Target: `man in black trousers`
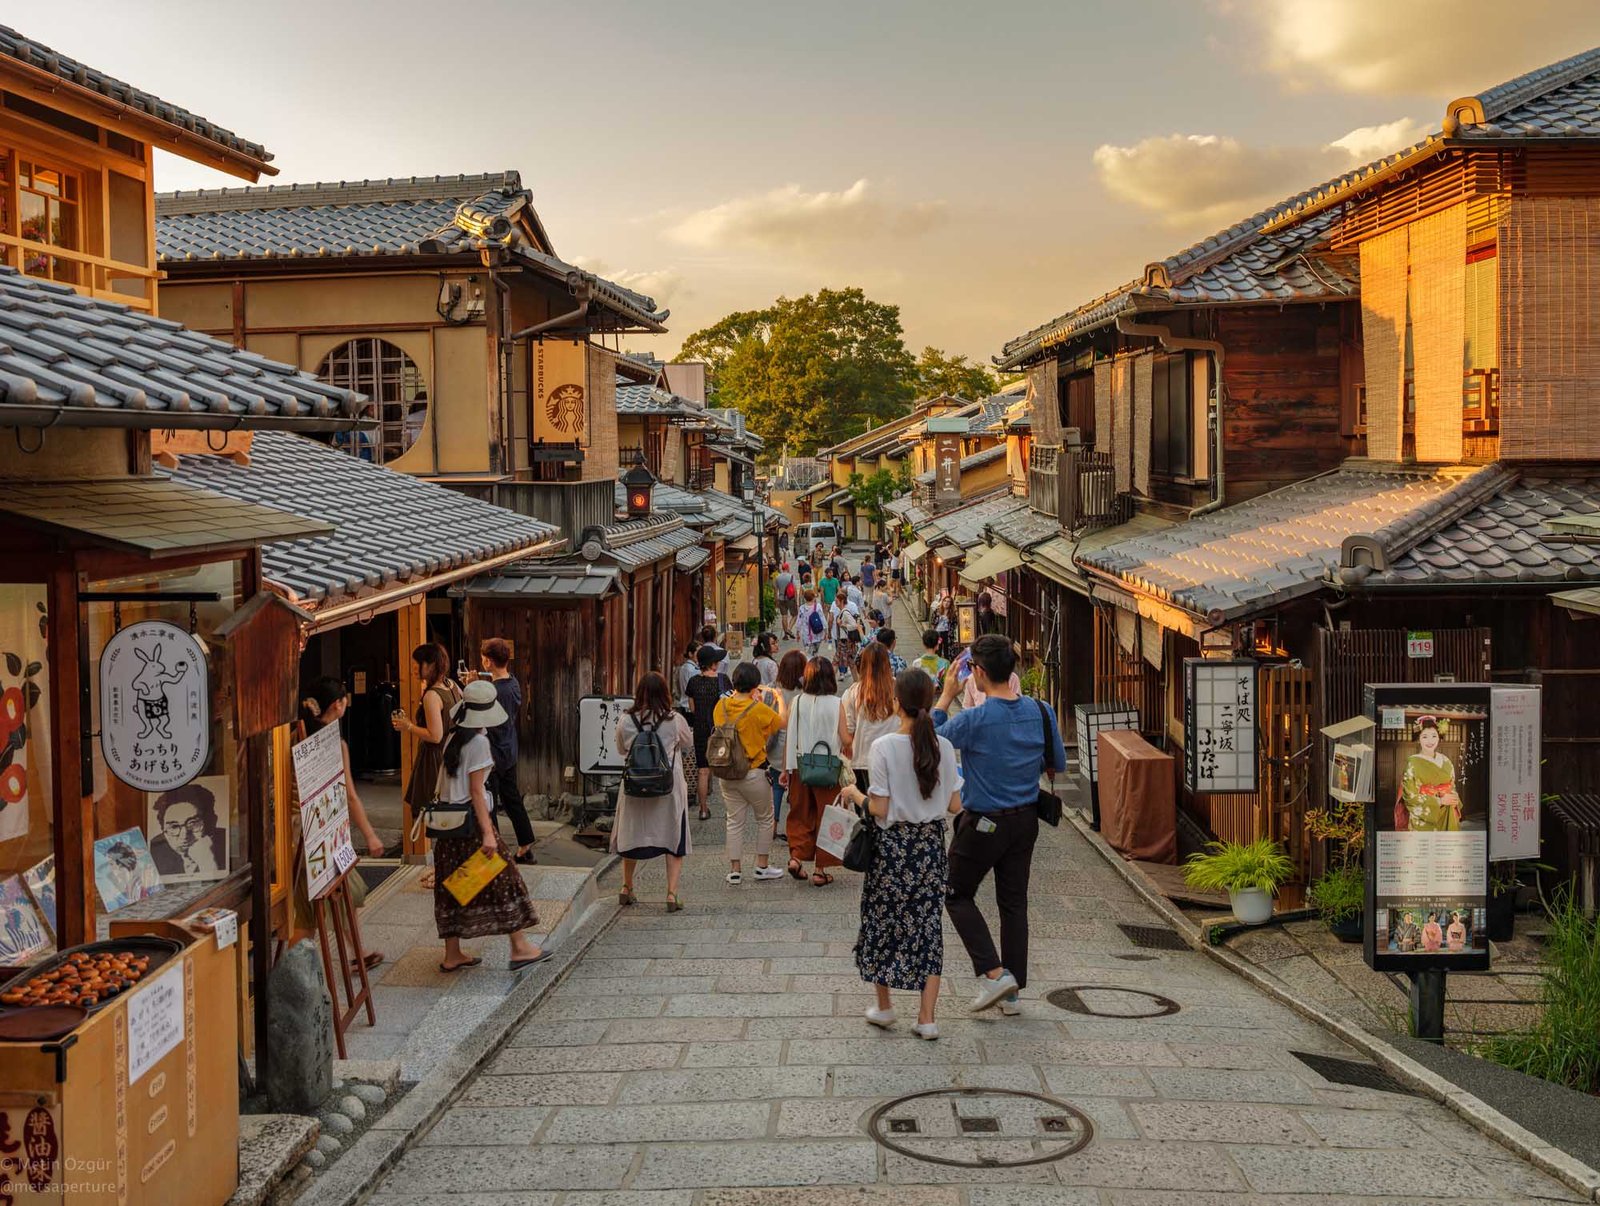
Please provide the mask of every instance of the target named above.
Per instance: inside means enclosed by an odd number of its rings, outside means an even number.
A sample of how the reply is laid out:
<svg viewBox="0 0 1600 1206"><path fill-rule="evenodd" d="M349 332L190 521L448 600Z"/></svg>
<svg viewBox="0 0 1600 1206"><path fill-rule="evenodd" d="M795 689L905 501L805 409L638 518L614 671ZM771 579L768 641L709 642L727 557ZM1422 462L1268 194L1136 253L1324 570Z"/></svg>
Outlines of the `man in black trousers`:
<svg viewBox="0 0 1600 1206"><path fill-rule="evenodd" d="M512 652L510 644L502 638L489 638L480 644L481 665L495 687L498 700L508 717L504 723L487 731L494 763L486 787L497 808L509 816L518 842L513 860L518 864L533 865L538 861L532 852L537 839L525 806L517 777L519 750L518 726L523 700L521 685L511 673L510 666Z"/></svg>
<svg viewBox="0 0 1600 1206"><path fill-rule="evenodd" d="M1006 1015L1019 1012L1017 994L1027 983L1028 897L1032 857L1039 830L1037 803L1041 769L1051 776L1065 767L1065 752L1053 711L1047 704L1020 695L1011 685L1018 658L1009 639L993 633L975 641L965 662L984 702L950 717L949 708L964 685L967 670L960 659L945 674L942 692L933 714L937 731L960 752L964 785L950 850L946 907L980 978L971 1008L979 1011L998 1004ZM974 897L989 871L993 871L1001 932L1000 952Z"/></svg>

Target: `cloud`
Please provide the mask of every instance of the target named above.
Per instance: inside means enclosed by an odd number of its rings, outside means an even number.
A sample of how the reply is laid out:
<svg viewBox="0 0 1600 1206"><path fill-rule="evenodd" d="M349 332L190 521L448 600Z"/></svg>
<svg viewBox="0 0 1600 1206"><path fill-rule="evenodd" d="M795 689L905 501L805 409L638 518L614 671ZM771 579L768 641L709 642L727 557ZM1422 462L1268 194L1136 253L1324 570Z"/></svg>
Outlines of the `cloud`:
<svg viewBox="0 0 1600 1206"><path fill-rule="evenodd" d="M1267 66L1297 90L1326 84L1348 92L1382 95L1434 95L1442 115L1444 102L1458 95L1483 91L1520 73L1563 58L1600 41L1600 8L1591 0L1544 0L1536 6L1512 3L1461 4L1458 0L1244 0L1243 5L1226 5L1224 11L1244 13L1264 34Z"/></svg>
<svg viewBox="0 0 1600 1206"><path fill-rule="evenodd" d="M1359 128L1323 146L1255 147L1231 137L1206 134L1173 134L1149 137L1131 146L1102 145L1092 155L1095 169L1106 191L1177 226L1207 222L1217 227L1238 220L1307 187L1419 140L1426 131L1409 117L1379 126Z"/></svg>
<svg viewBox="0 0 1600 1206"><path fill-rule="evenodd" d="M660 306L666 306L676 297L687 292L683 275L675 269L635 270L614 266L602 259L585 256L577 256L570 259L574 265L618 285L650 297Z"/></svg>
<svg viewBox="0 0 1600 1206"><path fill-rule="evenodd" d="M670 237L689 246L711 249L738 247L773 250L799 250L884 239L902 239L925 233L947 220L946 206L940 201L901 203L881 198L864 177L843 190L808 192L793 183L763 193L741 196L685 215L667 230Z"/></svg>

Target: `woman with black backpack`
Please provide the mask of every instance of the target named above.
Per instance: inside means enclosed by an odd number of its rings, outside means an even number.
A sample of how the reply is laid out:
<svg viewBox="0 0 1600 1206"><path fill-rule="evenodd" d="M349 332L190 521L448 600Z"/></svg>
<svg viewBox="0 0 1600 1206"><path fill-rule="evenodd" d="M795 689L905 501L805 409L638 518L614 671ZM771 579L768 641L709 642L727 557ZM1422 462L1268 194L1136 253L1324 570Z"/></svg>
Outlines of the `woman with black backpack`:
<svg viewBox="0 0 1600 1206"><path fill-rule="evenodd" d="M623 713L616 728L616 746L624 761L623 780L611 837L610 851L621 856L623 884L618 898L622 906L635 905L634 876L638 861L666 856L667 912L682 910L678 887L684 859L692 849L687 823L688 789L683 767L684 756L695 748L695 738L688 722L672 706L665 677L651 671L640 678L631 709Z"/></svg>

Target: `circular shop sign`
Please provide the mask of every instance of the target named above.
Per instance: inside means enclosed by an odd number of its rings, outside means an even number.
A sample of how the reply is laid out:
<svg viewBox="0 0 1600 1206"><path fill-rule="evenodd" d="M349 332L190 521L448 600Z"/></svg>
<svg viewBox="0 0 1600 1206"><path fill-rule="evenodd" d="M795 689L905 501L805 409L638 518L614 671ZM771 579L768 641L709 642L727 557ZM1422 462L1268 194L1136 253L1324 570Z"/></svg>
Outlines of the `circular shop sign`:
<svg viewBox="0 0 1600 1206"><path fill-rule="evenodd" d="M112 637L101 655L99 671L101 747L109 770L120 780L143 791L162 792L184 785L200 774L208 761L210 733L208 674L204 647L184 629L165 620L145 620L125 626Z"/></svg>

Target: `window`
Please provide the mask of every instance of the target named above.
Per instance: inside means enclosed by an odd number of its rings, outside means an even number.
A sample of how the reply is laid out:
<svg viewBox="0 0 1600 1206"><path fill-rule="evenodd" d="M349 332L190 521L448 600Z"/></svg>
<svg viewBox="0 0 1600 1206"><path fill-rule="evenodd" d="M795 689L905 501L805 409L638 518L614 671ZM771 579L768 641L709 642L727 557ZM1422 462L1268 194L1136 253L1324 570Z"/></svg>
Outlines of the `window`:
<svg viewBox="0 0 1600 1206"><path fill-rule="evenodd" d="M1069 376L1065 379L1063 392L1067 403L1067 426L1079 429L1082 444L1092 447L1095 442L1095 419L1094 374L1090 371Z"/></svg>
<svg viewBox="0 0 1600 1206"><path fill-rule="evenodd" d="M33 242L75 251L83 251L81 214L82 186L80 178L75 174L30 158L15 159L18 194L20 237ZM72 260L28 248L23 255L23 271L30 275L73 284L80 283L80 265ZM11 161L8 157L0 162L9 182Z"/></svg>
<svg viewBox="0 0 1600 1206"><path fill-rule="evenodd" d="M361 392L370 400L369 416L379 419L378 429L344 434L336 440L336 445L360 457L381 464L396 460L410 448L421 434L429 403L422 373L401 348L379 338L365 337L352 340L326 355L316 374L323 382Z"/></svg>
<svg viewBox="0 0 1600 1206"><path fill-rule="evenodd" d="M1186 353L1156 356L1153 368L1152 393L1152 472L1171 477L1190 477L1194 470L1193 455L1194 424L1191 405L1191 379L1190 356Z"/></svg>

